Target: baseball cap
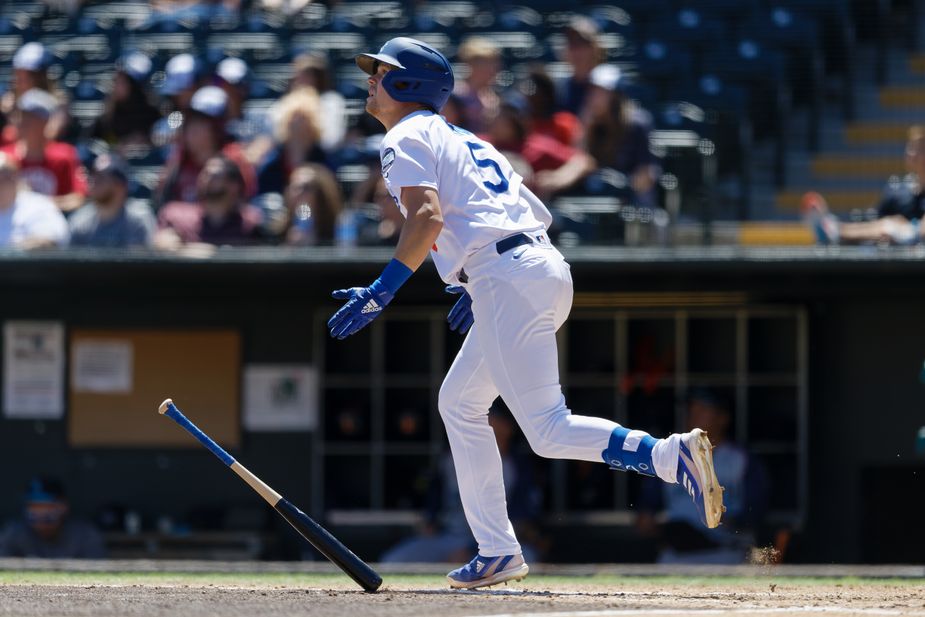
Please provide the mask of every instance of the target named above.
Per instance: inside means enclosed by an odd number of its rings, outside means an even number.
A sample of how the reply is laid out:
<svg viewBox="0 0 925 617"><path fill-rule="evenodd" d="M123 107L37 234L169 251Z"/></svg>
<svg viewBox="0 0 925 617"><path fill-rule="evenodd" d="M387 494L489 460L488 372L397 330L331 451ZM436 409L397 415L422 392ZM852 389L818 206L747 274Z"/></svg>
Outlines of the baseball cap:
<svg viewBox="0 0 925 617"><path fill-rule="evenodd" d="M24 496L26 502L31 503L50 503L58 501L65 497L65 492L62 483L56 479L47 477L36 477L30 481Z"/></svg>
<svg viewBox="0 0 925 617"><path fill-rule="evenodd" d="M51 94L43 90L36 88L32 88L24 93L17 102L17 108L24 113L30 113L43 118L47 120L56 110L59 105L58 100Z"/></svg>
<svg viewBox="0 0 925 617"><path fill-rule="evenodd" d="M609 91L615 91L619 89L622 75L620 68L614 65L608 64L600 64L593 69L589 76L589 82L593 85Z"/></svg>
<svg viewBox="0 0 925 617"><path fill-rule="evenodd" d="M14 55L12 60L13 68L30 71L38 71L46 69L51 63L51 55L41 42L30 42L19 48Z"/></svg>
<svg viewBox="0 0 925 617"><path fill-rule="evenodd" d="M126 162L120 157L114 154L108 153L103 153L96 158L92 166L92 175L105 174L122 182L127 184L129 180L129 168Z"/></svg>
<svg viewBox="0 0 925 617"><path fill-rule="evenodd" d="M212 118L220 118L224 116L226 110L228 98L224 90L215 86L206 86L196 91L193 96L190 104L191 110Z"/></svg>
<svg viewBox="0 0 925 617"><path fill-rule="evenodd" d="M600 30L596 22L591 18L581 15L577 15L571 19L564 29L565 36L571 39L577 38L587 43L596 44Z"/></svg>
<svg viewBox="0 0 925 617"><path fill-rule="evenodd" d="M230 57L220 61L216 68L216 75L228 84L235 86L243 85L247 80L249 76L249 67L242 59L235 57Z"/></svg>
<svg viewBox="0 0 925 617"><path fill-rule="evenodd" d="M165 68L165 79L160 89L161 93L168 96L177 94L182 91L187 89L194 85L198 68L196 59L191 54L185 53L174 57L169 60Z"/></svg>
<svg viewBox="0 0 925 617"><path fill-rule="evenodd" d="M125 74L135 82L143 82L150 76L152 69L152 61L148 56L140 52L135 51L124 55L117 61L116 69Z"/></svg>

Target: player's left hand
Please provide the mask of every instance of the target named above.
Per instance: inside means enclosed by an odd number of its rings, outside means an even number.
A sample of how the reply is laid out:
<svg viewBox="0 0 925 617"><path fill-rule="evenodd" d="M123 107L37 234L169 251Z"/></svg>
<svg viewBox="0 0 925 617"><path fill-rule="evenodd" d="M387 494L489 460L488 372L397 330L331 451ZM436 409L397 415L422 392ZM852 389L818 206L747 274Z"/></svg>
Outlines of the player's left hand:
<svg viewBox="0 0 925 617"><path fill-rule="evenodd" d="M341 340L359 331L377 317L393 298L393 295L378 279L368 287L357 287L332 291L332 297L347 301L329 320L327 324L331 336Z"/></svg>
<svg viewBox="0 0 925 617"><path fill-rule="evenodd" d="M470 329L474 322L474 318L471 307L472 301L471 297L467 292L464 287L457 285L451 285L446 287L446 292L453 294L461 294L461 296L449 313L447 319L450 325L451 331L457 331L461 334L465 334Z"/></svg>

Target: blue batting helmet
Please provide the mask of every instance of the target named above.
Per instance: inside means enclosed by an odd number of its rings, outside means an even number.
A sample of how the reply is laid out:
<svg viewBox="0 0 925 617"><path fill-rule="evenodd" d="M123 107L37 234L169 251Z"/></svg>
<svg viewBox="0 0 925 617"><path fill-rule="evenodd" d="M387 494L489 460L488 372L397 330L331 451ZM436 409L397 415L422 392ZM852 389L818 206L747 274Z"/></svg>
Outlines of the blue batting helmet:
<svg viewBox="0 0 925 617"><path fill-rule="evenodd" d="M365 72L371 75L377 72L379 62L395 68L386 74L381 83L391 97L398 101L423 103L438 113L447 101L454 88L454 79L451 66L444 55L422 42L408 37L398 37L390 40L383 45L378 54L361 54L356 57L356 64Z"/></svg>

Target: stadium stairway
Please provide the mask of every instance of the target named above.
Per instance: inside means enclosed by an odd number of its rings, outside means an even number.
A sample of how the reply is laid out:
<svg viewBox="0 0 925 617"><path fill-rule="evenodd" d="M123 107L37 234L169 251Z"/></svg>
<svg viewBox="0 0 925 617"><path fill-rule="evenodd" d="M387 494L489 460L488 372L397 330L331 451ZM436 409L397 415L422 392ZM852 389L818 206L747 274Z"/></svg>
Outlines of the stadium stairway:
<svg viewBox="0 0 925 617"><path fill-rule="evenodd" d="M871 49L859 52L856 117L847 123L833 104L825 116L821 145L818 152L793 152L788 163L788 185L775 193L773 208L777 217L792 218L799 215L802 195L808 191L817 191L825 196L833 212L856 219L865 217L868 210L876 205L888 180L898 180L904 173L903 153L908 129L911 125L925 122L925 53L892 49L888 59L888 81L881 86L875 82ZM925 24L920 24L920 31L925 31Z"/></svg>

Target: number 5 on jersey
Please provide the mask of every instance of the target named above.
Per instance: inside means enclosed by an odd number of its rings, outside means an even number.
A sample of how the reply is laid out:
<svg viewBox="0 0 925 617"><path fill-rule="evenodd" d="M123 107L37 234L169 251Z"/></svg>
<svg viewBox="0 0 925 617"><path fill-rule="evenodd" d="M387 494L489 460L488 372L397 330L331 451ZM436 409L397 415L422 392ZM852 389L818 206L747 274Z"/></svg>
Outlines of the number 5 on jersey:
<svg viewBox="0 0 925 617"><path fill-rule="evenodd" d="M496 193L502 193L507 191L509 187L509 182L504 176L500 166L496 161L487 158L483 159L479 159L475 153L478 150L484 149L484 146L475 142L467 141L466 143L472 156L473 160L478 167L485 169L493 168L499 180L496 184L487 180L483 181L483 185L490 190Z"/></svg>

